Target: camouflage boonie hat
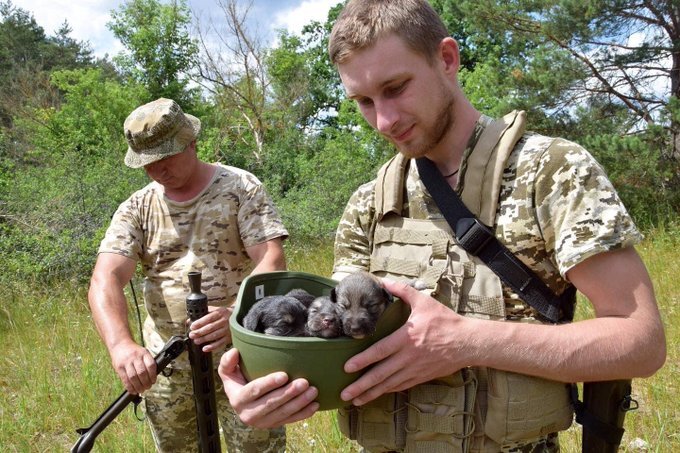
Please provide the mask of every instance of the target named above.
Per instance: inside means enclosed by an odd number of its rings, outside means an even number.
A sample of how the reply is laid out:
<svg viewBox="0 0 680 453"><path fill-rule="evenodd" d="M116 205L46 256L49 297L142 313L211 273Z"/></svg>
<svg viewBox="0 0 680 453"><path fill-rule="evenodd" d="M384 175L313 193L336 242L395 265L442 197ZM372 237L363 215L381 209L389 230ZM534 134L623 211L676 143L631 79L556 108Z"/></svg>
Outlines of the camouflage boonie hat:
<svg viewBox="0 0 680 453"><path fill-rule="evenodd" d="M161 98L136 108L124 121L124 133L129 146L124 162L128 166L132 168L139 168L165 158L182 152L190 142L196 139L200 130L201 124L199 119L191 115L183 113L181 108L174 100Z"/></svg>

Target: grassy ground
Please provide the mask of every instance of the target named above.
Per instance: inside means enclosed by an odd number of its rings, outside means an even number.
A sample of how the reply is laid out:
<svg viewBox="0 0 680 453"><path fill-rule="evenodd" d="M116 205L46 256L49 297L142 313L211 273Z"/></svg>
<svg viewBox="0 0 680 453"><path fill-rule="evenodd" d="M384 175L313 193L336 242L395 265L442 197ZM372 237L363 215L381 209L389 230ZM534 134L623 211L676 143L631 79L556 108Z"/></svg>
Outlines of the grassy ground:
<svg viewBox="0 0 680 453"><path fill-rule="evenodd" d="M12 287L0 288L4 298L0 305L0 344L5 345L4 354L0 355L0 444L3 452L45 452L68 451L77 439L76 428L89 425L123 390L111 368L109 359L94 329L87 306L85 289L66 285L48 288L40 288L17 284ZM626 421L622 451L641 451L626 447L636 438L645 441L650 452L680 452L680 412L676 401L678 397L680 302L680 233L647 234L650 239L639 248L652 276L665 325L668 344L668 358L665 367L652 378L635 380L633 392L641 408L629 414ZM355 444L344 439L337 429L332 410L318 414L306 421L288 426L288 452L358 452ZM132 410L128 408L98 437L94 451L107 452L133 452L154 451L146 424L137 421ZM333 253L330 246L289 246L287 253L290 269L329 276ZM563 452L579 452L580 429L573 428L562 437ZM580 316L586 316L588 311L586 306L581 309Z"/></svg>

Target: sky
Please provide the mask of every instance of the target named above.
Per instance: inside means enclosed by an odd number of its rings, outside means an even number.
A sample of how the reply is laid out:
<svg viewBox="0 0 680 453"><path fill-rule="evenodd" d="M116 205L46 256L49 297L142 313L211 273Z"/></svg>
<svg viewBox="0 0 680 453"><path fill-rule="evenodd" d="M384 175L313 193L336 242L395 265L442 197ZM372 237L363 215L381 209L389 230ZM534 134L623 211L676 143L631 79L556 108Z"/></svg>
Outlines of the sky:
<svg viewBox="0 0 680 453"><path fill-rule="evenodd" d="M31 12L36 21L45 31L46 35L53 35L66 20L72 29L71 37L79 41L89 41L95 56L102 57L106 54L112 56L121 51L122 47L105 25L111 20L111 11L120 7L125 1L118 0L11 0L13 5ZM325 22L329 9L342 0L251 0L251 6L248 16L253 32L267 40L274 42L275 30L285 29L298 34L303 26L313 20ZM217 0L188 0L188 4L196 16L203 18L211 17L215 19L223 16L217 6ZM238 0L239 5L247 6L250 0ZM159 0L164 4L168 0Z"/></svg>

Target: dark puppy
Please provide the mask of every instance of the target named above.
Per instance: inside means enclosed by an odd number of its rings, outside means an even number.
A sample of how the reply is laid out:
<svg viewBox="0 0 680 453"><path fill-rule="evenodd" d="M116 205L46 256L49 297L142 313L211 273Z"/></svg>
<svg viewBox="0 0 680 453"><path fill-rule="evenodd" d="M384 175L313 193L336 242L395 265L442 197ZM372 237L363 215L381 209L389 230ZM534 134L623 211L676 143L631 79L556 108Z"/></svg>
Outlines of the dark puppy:
<svg viewBox="0 0 680 453"><path fill-rule="evenodd" d="M296 288L289 291L285 296L293 297L297 299L305 305L308 309L316 298L316 297L305 290L300 288Z"/></svg>
<svg viewBox="0 0 680 453"><path fill-rule="evenodd" d="M349 275L342 280L338 284L331 292L330 299L337 304L341 311L342 327L345 335L358 339L363 338L374 333L378 319L392 301L392 297L381 285L378 279L369 273L361 271Z"/></svg>
<svg viewBox="0 0 680 453"><path fill-rule="evenodd" d="M342 327L339 306L331 301L326 295L315 299L308 308L307 332L309 336L313 336L325 338L334 338L342 335Z"/></svg>
<svg viewBox="0 0 680 453"><path fill-rule="evenodd" d="M304 304L294 297L276 295L265 297L253 305L243 319L243 324L245 328L253 331L269 335L284 336L306 336L307 309Z"/></svg>

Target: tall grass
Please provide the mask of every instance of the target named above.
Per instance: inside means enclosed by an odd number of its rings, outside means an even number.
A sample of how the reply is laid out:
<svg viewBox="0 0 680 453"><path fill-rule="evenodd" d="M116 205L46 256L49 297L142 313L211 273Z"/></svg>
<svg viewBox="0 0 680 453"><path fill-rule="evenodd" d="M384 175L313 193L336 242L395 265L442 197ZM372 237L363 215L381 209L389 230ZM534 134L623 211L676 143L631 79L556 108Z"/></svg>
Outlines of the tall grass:
<svg viewBox="0 0 680 453"><path fill-rule="evenodd" d="M3 452L45 452L68 451L77 439L76 428L88 426L122 391L122 386L111 368L108 355L93 327L86 301L86 289L71 283L44 289L25 283L1 288L3 297L0 306L0 344L4 345L4 352L0 357L0 444ZM664 368L651 378L634 380L634 396L640 404L640 409L627 415L622 451L639 451L626 447L636 438L648 443L648 451L663 452L680 451L680 413L677 402L678 392L680 325L680 233L675 230L653 232L639 250L651 273L665 326L668 343L668 359ZM356 444L343 438L336 426L333 411L324 411L305 421L288 426L288 452L359 452ZM146 424L138 421L129 407L97 438L94 451L104 452L153 452L151 436ZM327 244L287 244L288 269L330 276L332 262L332 247ZM563 452L579 452L580 428L574 427L562 436ZM582 304L578 316L587 316L587 304ZM136 330L136 320L132 319L131 324Z"/></svg>

